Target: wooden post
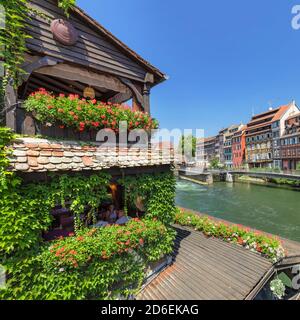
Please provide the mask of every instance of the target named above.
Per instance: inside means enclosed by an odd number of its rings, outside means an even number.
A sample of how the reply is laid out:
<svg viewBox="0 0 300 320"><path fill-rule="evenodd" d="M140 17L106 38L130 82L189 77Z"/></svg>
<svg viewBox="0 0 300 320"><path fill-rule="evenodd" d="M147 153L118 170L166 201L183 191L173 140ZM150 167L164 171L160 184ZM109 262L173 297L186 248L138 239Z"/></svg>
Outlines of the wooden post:
<svg viewBox="0 0 300 320"><path fill-rule="evenodd" d="M16 118L16 109L17 97L16 92L13 86L13 79L10 79L6 87L5 92L4 102L6 111L6 126L10 128L14 131L16 132L17 127Z"/></svg>
<svg viewBox="0 0 300 320"><path fill-rule="evenodd" d="M145 83L144 85L143 92L144 111L148 113L150 116L150 89L151 91L149 83Z"/></svg>
<svg viewBox="0 0 300 320"><path fill-rule="evenodd" d="M143 111L143 109L139 102L138 101L135 95L133 95L132 100L132 110L135 111Z"/></svg>

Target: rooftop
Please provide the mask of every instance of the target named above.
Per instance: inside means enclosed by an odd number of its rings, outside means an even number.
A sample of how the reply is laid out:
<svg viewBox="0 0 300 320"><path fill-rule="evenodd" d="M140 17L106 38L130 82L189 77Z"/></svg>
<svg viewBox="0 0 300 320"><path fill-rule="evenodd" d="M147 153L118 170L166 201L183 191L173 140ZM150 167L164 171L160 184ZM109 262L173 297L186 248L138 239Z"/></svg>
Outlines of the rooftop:
<svg viewBox="0 0 300 320"><path fill-rule="evenodd" d="M138 297L141 300L242 300L246 298L272 266L271 262L259 255L236 245L230 244L218 239L205 237L203 234L190 228L176 226L177 235L173 257L173 264L162 272L148 285L142 290Z"/></svg>
<svg viewBox="0 0 300 320"><path fill-rule="evenodd" d="M26 138L16 139L13 145L13 152L10 159L12 171L33 172L60 171L72 171L95 170L109 169L115 167L123 168L132 167L139 167L165 165L175 163L175 157L174 150L171 148L169 153L163 152L159 147L145 148L140 148L132 146L126 147L115 147L101 146L100 144L90 145L85 145L79 142L67 141L51 141L46 139Z"/></svg>

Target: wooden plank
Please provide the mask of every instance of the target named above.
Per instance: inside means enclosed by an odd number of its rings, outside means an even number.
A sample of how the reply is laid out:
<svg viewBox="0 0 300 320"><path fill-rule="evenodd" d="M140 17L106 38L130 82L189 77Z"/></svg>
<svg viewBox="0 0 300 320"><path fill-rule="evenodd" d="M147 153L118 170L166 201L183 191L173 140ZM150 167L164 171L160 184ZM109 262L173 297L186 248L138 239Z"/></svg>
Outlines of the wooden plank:
<svg viewBox="0 0 300 320"><path fill-rule="evenodd" d="M112 57L119 61L126 63L130 66L135 66L141 70L145 70L141 66L134 62L129 58L113 46L109 45L107 41L99 35L96 34L94 35L86 33L78 28L77 27L77 31L79 31L79 37L78 41L76 45L82 48L94 48L104 56L108 58ZM49 22L41 17L37 16L28 21L29 27L33 32L39 33L41 29L42 35L47 36L53 40L53 36L51 31Z"/></svg>
<svg viewBox="0 0 300 320"><path fill-rule="evenodd" d="M220 240L216 239L207 239L208 240L204 243L202 245L206 252L211 252L213 255L216 251L225 262L228 260L230 265L231 261L239 260L240 267L244 266L248 267L249 264L254 263L259 267L263 268L270 265L270 262L264 258L243 248L241 248L236 245L229 244ZM197 237L193 237L195 243L198 243L198 241L202 241ZM215 241L219 242L218 246L215 245ZM240 256L244 257L240 260ZM188 244L193 246L193 243ZM210 242L209 240L214 240ZM200 237L200 232L199 235Z"/></svg>
<svg viewBox="0 0 300 320"><path fill-rule="evenodd" d="M43 49L39 46L40 45L27 43L27 48L39 54L44 54L55 57L55 58L59 58L63 59L68 62L74 63L74 64L88 67L88 68L96 71L100 71L107 74L110 74L129 78L133 80L140 81L140 78L126 74L127 73L117 72L109 68L92 63L86 60L83 60L79 61L73 57L68 55L57 52L47 48L48 49Z"/></svg>
<svg viewBox="0 0 300 320"><path fill-rule="evenodd" d="M9 80L7 85L5 89L4 103L6 111L6 126L10 128L14 131L17 131L16 111L15 109L17 101L17 96L15 91L13 87L13 79Z"/></svg>
<svg viewBox="0 0 300 320"><path fill-rule="evenodd" d="M128 87L130 88L137 100L140 105L144 108L144 104L143 97L135 85L128 79L121 77L120 79L122 83L123 83Z"/></svg>
<svg viewBox="0 0 300 320"><path fill-rule="evenodd" d="M72 46L72 50L81 54L87 54L93 58L97 60L106 62L113 65L129 70L132 70L144 76L145 72L135 64L131 64L130 61L124 59L117 56L113 57L112 54L107 54L106 52L95 46L90 46L82 41L77 41L76 45ZM28 29L28 33L34 38L27 41L29 42L33 42L37 39L61 48L69 48L71 47L64 46L55 40L54 41L53 36L50 30L45 31L41 26L37 24L37 26L31 26ZM34 23L31 20L31 25Z"/></svg>
<svg viewBox="0 0 300 320"><path fill-rule="evenodd" d="M124 53L120 51L120 49L113 45L97 30L97 32L90 28L85 26L82 21L74 18L74 15L71 15L69 20L70 20L79 32L80 38L85 39L83 40L88 40L93 43L101 44L105 48L117 54L124 59L126 59L136 66L135 67L143 71L146 68L141 67L138 63L129 58ZM39 10L44 14L50 18L50 20L59 18L63 19L65 18L59 9L55 6L50 7L48 2L42 1L37 3L36 1L31 1L31 6ZM32 19L32 21L36 20L45 23L47 22L42 18L37 16Z"/></svg>
<svg viewBox="0 0 300 320"><path fill-rule="evenodd" d="M44 74L38 74L38 73L34 75L34 78L38 80L42 83L46 83L54 87L59 88L57 89L61 92L67 92L77 94L80 96L82 96L82 92L75 88L72 88L66 85L59 81L53 79L49 77L42 75Z"/></svg>
<svg viewBox="0 0 300 320"><path fill-rule="evenodd" d="M77 81L88 85L92 85L100 89L101 88L108 90L111 90L116 92L127 93L129 92L129 89L116 78L97 73L91 72L83 68L80 68L65 64L61 64L51 67L46 67L38 69L35 73L51 76L58 78L66 79L72 81Z"/></svg>
<svg viewBox="0 0 300 320"><path fill-rule="evenodd" d="M96 55L83 51L85 50L78 51L72 50L72 48L68 47L57 46L57 44L49 44L51 43L36 38L27 40L27 45L32 45L39 46L39 52L47 52L47 50L51 50L52 52L56 52L61 55L63 54L66 58L66 61L70 57L78 63L82 63L83 61L87 61L97 66L102 66L108 69L113 70L119 74L125 74L128 76L132 76L138 78L140 82L144 77L144 73L136 72L136 71L123 66L118 66L108 63L103 60L99 60Z"/></svg>
<svg viewBox="0 0 300 320"><path fill-rule="evenodd" d="M168 299L174 296L174 292L180 296L182 300L191 298L196 299L224 299L237 300L245 299L255 287L272 265L269 261L236 245L223 242L217 239L207 238L203 236L200 232L184 227L177 227L178 233L175 244L174 258L174 262L172 266L166 269L156 278L155 283L151 284L145 288L138 297L140 299L151 296L157 296L161 299ZM166 285L166 278L168 282Z"/></svg>
<svg viewBox="0 0 300 320"><path fill-rule="evenodd" d="M128 93L119 93L115 95L109 99L109 102L118 104L122 104L122 103L126 102L132 98L132 93L130 92Z"/></svg>

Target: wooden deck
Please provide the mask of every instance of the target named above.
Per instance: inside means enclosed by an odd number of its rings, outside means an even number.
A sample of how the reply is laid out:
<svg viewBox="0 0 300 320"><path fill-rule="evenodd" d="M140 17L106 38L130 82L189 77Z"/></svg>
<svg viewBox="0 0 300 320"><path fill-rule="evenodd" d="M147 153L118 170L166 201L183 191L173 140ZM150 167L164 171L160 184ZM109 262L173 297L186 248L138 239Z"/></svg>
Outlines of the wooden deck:
<svg viewBox="0 0 300 320"><path fill-rule="evenodd" d="M236 245L230 244L218 239L205 237L202 233L186 227L176 226L178 234L176 239L173 257L173 264L161 273L149 284L141 291L137 298L139 300L242 300L246 298L272 266L271 262L259 255Z"/></svg>

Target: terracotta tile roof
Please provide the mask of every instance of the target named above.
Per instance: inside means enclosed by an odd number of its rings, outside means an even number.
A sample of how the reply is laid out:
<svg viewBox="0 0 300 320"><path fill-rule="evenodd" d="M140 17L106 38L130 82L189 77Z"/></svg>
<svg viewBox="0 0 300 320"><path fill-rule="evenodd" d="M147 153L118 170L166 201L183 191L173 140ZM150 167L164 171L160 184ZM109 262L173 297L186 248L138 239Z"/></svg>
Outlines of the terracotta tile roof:
<svg viewBox="0 0 300 320"><path fill-rule="evenodd" d="M106 147L98 145L83 145L77 142L55 142L43 139L27 138L23 138L15 141L13 145L13 152L10 158L11 167L11 171L34 172L59 171L75 171L108 169L114 167L126 168L127 167L137 167L163 165L177 163L177 159L173 149L170 149L170 153L165 152L165 148L162 153L159 148L155 147L151 149L132 147Z"/></svg>
<svg viewBox="0 0 300 320"><path fill-rule="evenodd" d="M247 126L248 131L261 128L266 126L270 126L274 121L277 121L281 119L281 118L288 109L289 109L290 105L284 105L286 106L281 106L280 108L273 110L272 109L273 113L272 114L270 110L270 114L266 115L262 114L262 117L258 118L256 116L251 119L253 120L249 122ZM270 120L262 123L259 122L269 119ZM255 118L254 120L252 119Z"/></svg>
<svg viewBox="0 0 300 320"><path fill-rule="evenodd" d="M281 106L277 112L272 120L273 122L276 121L280 120L281 118L284 114L290 107L290 105L284 105L286 106Z"/></svg>

